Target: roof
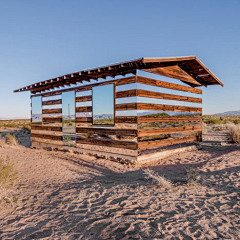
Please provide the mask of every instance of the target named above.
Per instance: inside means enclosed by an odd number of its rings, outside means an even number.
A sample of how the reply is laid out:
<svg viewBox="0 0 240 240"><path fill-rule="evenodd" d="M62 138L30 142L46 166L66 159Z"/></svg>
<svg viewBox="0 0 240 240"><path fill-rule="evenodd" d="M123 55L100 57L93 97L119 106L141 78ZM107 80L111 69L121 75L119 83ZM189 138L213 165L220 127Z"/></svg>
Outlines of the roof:
<svg viewBox="0 0 240 240"><path fill-rule="evenodd" d="M36 83L30 85L13 91L16 92L31 91L31 93L35 93L60 87L68 86L72 84L83 83L83 81L98 80L98 78L114 77L118 75L124 75L131 73L136 74L136 70L141 70L161 75L178 79L187 84L193 87L202 86L215 85L219 85L223 86L223 83L213 74L209 71L203 63L195 56L186 56L184 57L151 58L149 57L141 58L125 62L118 63L106 66L81 71L68 74L58 77L46 80Z"/></svg>

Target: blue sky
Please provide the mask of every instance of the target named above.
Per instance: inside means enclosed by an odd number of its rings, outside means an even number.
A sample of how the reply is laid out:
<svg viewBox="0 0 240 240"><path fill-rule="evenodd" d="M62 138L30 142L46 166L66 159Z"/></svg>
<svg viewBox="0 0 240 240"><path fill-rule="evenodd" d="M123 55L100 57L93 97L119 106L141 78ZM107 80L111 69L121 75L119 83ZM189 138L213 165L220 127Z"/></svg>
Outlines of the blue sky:
<svg viewBox="0 0 240 240"><path fill-rule="evenodd" d="M92 101L93 109L93 116L96 115L108 114L109 115L114 115L114 85L112 84L108 84L110 85L100 86L95 87L92 89L93 99L93 103Z"/></svg>
<svg viewBox="0 0 240 240"><path fill-rule="evenodd" d="M17 93L13 94L13 90L39 81L86 69L142 57L161 57L195 55L226 85L222 89L221 85L203 88L203 113L207 114L240 109L240 60L239 56L240 50L240 33L239 29L240 17L240 1L228 0L195 1L127 0L118 1L112 0L92 1L68 0L70 1L54 0L29 1L21 0L0 0L0 111L0 118L30 117L30 97L29 92Z"/></svg>

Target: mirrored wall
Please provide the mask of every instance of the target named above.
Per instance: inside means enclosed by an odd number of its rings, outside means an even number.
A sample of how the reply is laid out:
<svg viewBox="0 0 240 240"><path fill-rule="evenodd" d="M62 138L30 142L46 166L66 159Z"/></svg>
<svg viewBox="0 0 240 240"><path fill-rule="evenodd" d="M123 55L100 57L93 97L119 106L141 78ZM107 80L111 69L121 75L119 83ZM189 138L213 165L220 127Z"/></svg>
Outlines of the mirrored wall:
<svg viewBox="0 0 240 240"><path fill-rule="evenodd" d="M32 103L31 101L32 109L32 123L35 124L42 124L42 97L40 96L38 97L32 97L31 99Z"/></svg>
<svg viewBox="0 0 240 240"><path fill-rule="evenodd" d="M108 85L93 87L92 90L92 102L93 120L93 124L96 125L114 125L114 84L108 84Z"/></svg>
<svg viewBox="0 0 240 240"><path fill-rule="evenodd" d="M75 119L75 91L71 91L67 92L63 92L62 95L62 123L63 141L63 145L68 146L75 146L76 144L76 138Z"/></svg>

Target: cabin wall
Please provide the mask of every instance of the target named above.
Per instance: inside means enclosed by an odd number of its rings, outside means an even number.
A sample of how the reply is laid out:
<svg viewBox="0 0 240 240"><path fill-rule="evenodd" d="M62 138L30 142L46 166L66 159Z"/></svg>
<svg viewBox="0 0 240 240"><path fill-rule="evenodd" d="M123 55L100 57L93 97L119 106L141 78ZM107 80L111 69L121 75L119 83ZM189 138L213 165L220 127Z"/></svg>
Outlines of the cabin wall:
<svg viewBox="0 0 240 240"><path fill-rule="evenodd" d="M124 78L61 90L32 95L31 98L41 98L42 104L42 122L32 122L31 135L32 147L43 148L49 147L61 149L68 148L64 143L62 105L63 101L62 96L62 92L75 91L75 142L74 149L81 152L130 160L138 163L138 159L163 150L169 146L176 146L175 149L185 146L184 144L194 144L202 139L202 100L201 98L202 90L182 85L140 76L133 76ZM109 85L113 83L114 89L114 124L110 125L105 125L103 120L102 125L93 124L93 100L92 89L93 87Z"/></svg>

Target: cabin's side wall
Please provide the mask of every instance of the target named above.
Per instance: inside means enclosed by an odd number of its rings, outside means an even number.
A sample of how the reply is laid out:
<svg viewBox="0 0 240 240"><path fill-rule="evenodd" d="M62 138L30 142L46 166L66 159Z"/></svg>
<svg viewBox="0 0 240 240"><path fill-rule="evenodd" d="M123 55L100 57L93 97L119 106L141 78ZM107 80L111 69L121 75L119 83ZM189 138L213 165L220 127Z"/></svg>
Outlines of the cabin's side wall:
<svg viewBox="0 0 240 240"><path fill-rule="evenodd" d="M146 155L167 150L169 151L169 146L173 147L173 149L185 147L187 142L188 146L202 140L202 97L201 99L202 90L178 84L171 83L139 76L137 76L138 89L135 91L138 98L137 106L138 114L137 120L138 124L138 156L141 156L141 160L145 154Z"/></svg>

